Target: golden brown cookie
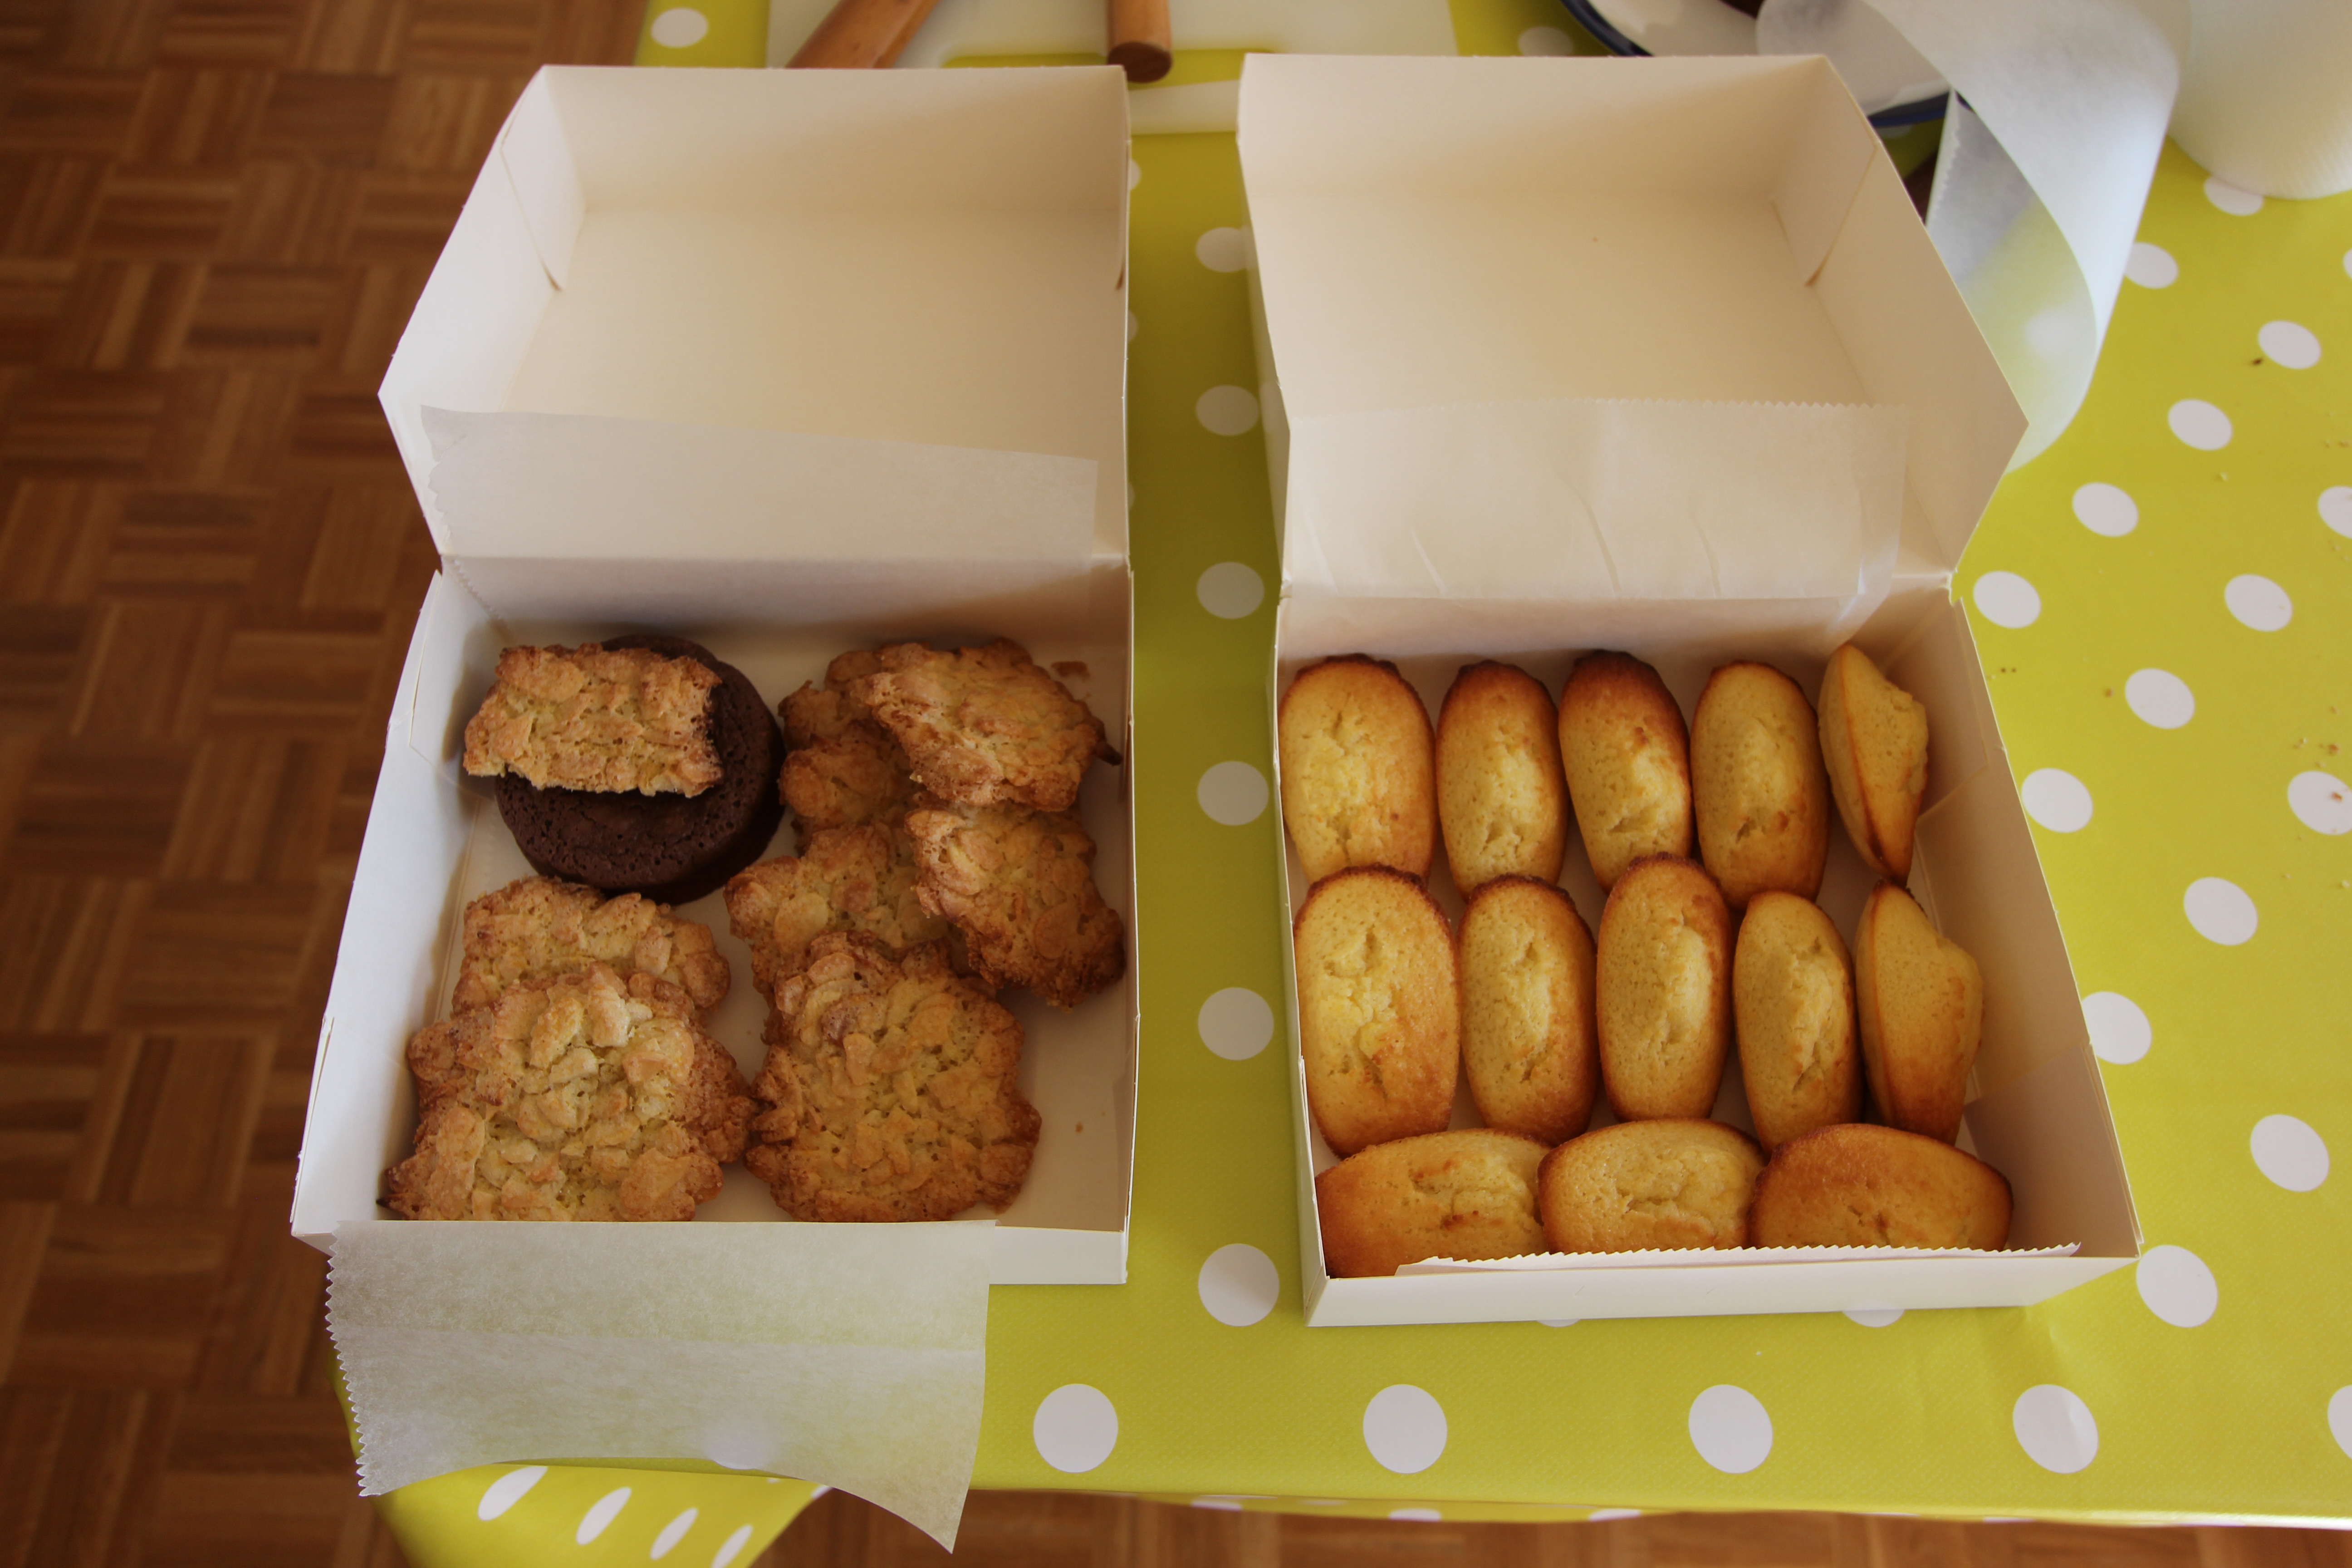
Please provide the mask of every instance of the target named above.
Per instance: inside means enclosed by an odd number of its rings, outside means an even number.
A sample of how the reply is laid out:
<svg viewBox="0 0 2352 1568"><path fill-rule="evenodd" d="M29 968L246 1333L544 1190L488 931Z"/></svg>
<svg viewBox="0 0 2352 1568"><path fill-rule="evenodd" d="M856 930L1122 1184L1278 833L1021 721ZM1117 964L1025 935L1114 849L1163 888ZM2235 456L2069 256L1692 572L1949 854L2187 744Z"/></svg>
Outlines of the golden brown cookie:
<svg viewBox="0 0 2352 1568"><path fill-rule="evenodd" d="M1549 883L1515 875L1488 881L1470 898L1459 934L1463 1068L1486 1126L1525 1134L1549 1147L1582 1131L1590 1119L1600 1079L1594 1016L1594 948L1588 928L1564 893Z"/></svg>
<svg viewBox="0 0 2352 1568"><path fill-rule="evenodd" d="M1277 728L1283 817L1309 881L1318 881L1348 867L1387 866L1420 878L1429 872L1437 836L1433 733L1422 700L1393 665L1357 654L1323 661L1298 673L1279 702Z"/></svg>
<svg viewBox="0 0 2352 1568"><path fill-rule="evenodd" d="M1021 1191L1039 1132L1040 1118L1017 1088L1023 1034L1019 1022L975 984L952 973L940 944L922 944L896 960L865 935L829 931L811 942L806 967L780 984L767 1028L768 1058L751 1089L762 1103L744 1164L769 1184L777 1205L798 1219L824 1221L929 1221L948 1219L979 1203L1003 1207Z"/></svg>
<svg viewBox="0 0 2352 1568"><path fill-rule="evenodd" d="M1600 1058L1608 1100L1619 1120L1706 1117L1714 1104L1731 1041L1730 975L1733 955L1733 926L1720 892L1703 867L1678 857L1651 856L1634 861L1612 891L1604 909L1596 947L1595 995Z"/></svg>
<svg viewBox="0 0 2352 1568"><path fill-rule="evenodd" d="M1649 854L1688 856L1692 846L1691 785L1686 733L1680 710L1654 668L1623 653L1596 652L1578 659L1561 695L1558 735L1566 780L1580 831L1595 877L1604 889L1612 888L1634 859Z"/></svg>
<svg viewBox="0 0 2352 1568"><path fill-rule="evenodd" d="M1775 889L1811 899L1818 893L1826 858L1831 805L1813 710L1794 681L1768 665L1742 661L1716 668L1700 698L1690 732L1692 784L1700 858L1717 879L1730 908L1742 910L1758 891Z"/></svg>
<svg viewBox="0 0 2352 1568"><path fill-rule="evenodd" d="M1852 964L1844 943L1832 922L1814 903L1792 894L1767 890L1752 899L1738 931L1733 973L1734 1013L1745 1091L1759 1141L1769 1152L1779 1144L1825 1125L1859 1120L1862 1079L1856 1033Z"/></svg>
<svg viewBox="0 0 2352 1568"><path fill-rule="evenodd" d="M1751 1243L1759 1247L1865 1246L2002 1249L2007 1244L2012 1197L2007 1180L1989 1165L1943 1142L1888 1127L1855 1123L1826 1127L1781 1145L1759 1180L1751 1216Z"/></svg>
<svg viewBox="0 0 2352 1568"><path fill-rule="evenodd" d="M803 966L810 942L826 931L850 931L867 936L892 954L948 936L948 923L925 908L915 890L919 873L914 842L902 823L878 823L813 832L801 857L781 857L754 865L730 880L724 892L730 929L751 950L754 984L772 999L780 984Z"/></svg>
<svg viewBox="0 0 2352 1568"><path fill-rule="evenodd" d="M537 787L603 792L701 794L722 777L721 763L709 733L711 699L720 676L693 658L671 658L646 648L608 648L592 642L576 647L512 647L501 652L492 689L465 729L463 762L469 774L499 777L510 769Z"/></svg>
<svg viewBox="0 0 2352 1568"><path fill-rule="evenodd" d="M1453 879L1465 897L1495 877L1516 874L1556 882L1564 858L1569 822L1568 795L1559 752L1556 709L1543 685L1515 666L1486 660L1462 668L1442 704L1435 742L1435 771L1439 817Z"/></svg>
<svg viewBox="0 0 2352 1568"><path fill-rule="evenodd" d="M752 1105L730 1055L696 1025L693 1003L681 990L646 973L623 976L600 963L578 973L513 984L493 1004L428 1026L411 1040L406 1055L421 1103L415 1154L388 1173L388 1206L414 1219L686 1220L720 1190L720 1163L741 1157Z"/></svg>
<svg viewBox="0 0 2352 1568"><path fill-rule="evenodd" d="M1926 785L1929 735L1925 706L1885 678L1865 654L1849 643L1832 654L1822 681L1819 716L1820 744L1834 801L1850 837L1866 864L1879 875L1899 882L1909 876L1916 828Z"/></svg>
<svg viewBox="0 0 2352 1568"><path fill-rule="evenodd" d="M1721 1122L1696 1119L1624 1122L1595 1130L1554 1149L1542 1164L1538 1184L1543 1222L1551 1249L1561 1252L1612 1252L1651 1249L1732 1248L1748 1245L1748 1214L1764 1156L1751 1139Z"/></svg>
<svg viewBox="0 0 2352 1568"><path fill-rule="evenodd" d="M793 749L785 760L779 783L783 800L793 811L803 851L813 832L826 828L853 826L897 816L915 795L910 764L903 750L848 688L852 682L880 671L879 655L868 650L851 650L831 661L824 685L805 684L779 706Z"/></svg>
<svg viewBox="0 0 2352 1568"><path fill-rule="evenodd" d="M1533 1139L1505 1131L1470 1128L1402 1139L1369 1147L1320 1173L1315 1182L1325 1265L1333 1277L1383 1277L1405 1264L1436 1258L1475 1261L1544 1251L1545 1237L1537 1205L1536 1180L1547 1146Z"/></svg>
<svg viewBox="0 0 2352 1568"><path fill-rule="evenodd" d="M1117 761L1099 720L1016 643L1003 638L987 646L939 653L918 642L886 646L875 655L880 668L849 682L845 690L866 707L906 752L915 780L929 794L962 805L1017 804L1045 812L1067 811L1076 804L1081 781L1093 760Z"/></svg>
<svg viewBox="0 0 2352 1568"><path fill-rule="evenodd" d="M1075 812L1046 814L1018 806L954 806L925 796L905 820L920 871L915 892L926 910L952 922L965 936L971 969L991 986L1023 986L1065 1011L1115 983L1124 972L1124 928L1120 916L1103 900L1091 874L1096 847Z"/></svg>
<svg viewBox="0 0 2352 1568"><path fill-rule="evenodd" d="M681 988L702 1012L717 1006L730 989L730 973L706 925L675 917L670 908L632 893L608 899L596 889L546 878L525 878L469 901L462 919L462 958L451 1005L454 1014L489 1005L514 984L585 971L593 963L607 963L622 975L646 973Z"/></svg>
<svg viewBox="0 0 2352 1568"><path fill-rule="evenodd" d="M1444 1131L1450 1119L1459 1066L1459 998L1453 939L1444 914L1417 879L1386 867L1345 869L1315 885L1294 921L1294 946L1307 1092L1310 1112L1330 1149L1343 1156L1388 1140Z"/></svg>
<svg viewBox="0 0 2352 1568"><path fill-rule="evenodd" d="M1906 889L1884 881L1873 890L1858 923L1854 953L1859 1030L1868 1079L1878 1113L1890 1125L1952 1143L1958 1134L1968 1082L1981 1038L1982 982L1978 963L1967 952L1940 935Z"/></svg>

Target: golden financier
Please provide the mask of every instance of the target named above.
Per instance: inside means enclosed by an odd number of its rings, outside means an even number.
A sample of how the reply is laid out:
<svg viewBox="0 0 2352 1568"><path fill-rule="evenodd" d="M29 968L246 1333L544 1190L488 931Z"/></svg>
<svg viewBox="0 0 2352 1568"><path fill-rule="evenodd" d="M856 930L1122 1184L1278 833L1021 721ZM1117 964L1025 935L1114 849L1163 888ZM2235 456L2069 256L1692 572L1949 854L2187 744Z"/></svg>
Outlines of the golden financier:
<svg viewBox="0 0 2352 1568"><path fill-rule="evenodd" d="M1387 1277L1402 1265L1436 1257L1472 1261L1544 1251L1545 1234L1537 1205L1536 1177L1548 1151L1545 1144L1518 1134L1486 1129L1465 1129L1397 1140L1364 1149L1317 1176L1317 1198L1326 1267L1334 1277Z"/></svg>
<svg viewBox="0 0 2352 1568"><path fill-rule="evenodd" d="M1830 919L1811 901L1790 893L1768 890L1753 897L1738 929L1732 976L1736 1030L1745 1090L1758 1138L1766 1150L1820 1127L1859 1120L1862 1074L1857 1046L1853 969L1846 945Z"/></svg>
<svg viewBox="0 0 2352 1568"><path fill-rule="evenodd" d="M1701 696L1691 727L1692 781L1700 858L1717 879L1730 907L1742 910L1758 891L1777 889L1811 899L1818 893L1825 862L1832 807L1813 710L1794 681L1768 665L1740 661L1717 668Z"/></svg>
<svg viewBox="0 0 2352 1568"><path fill-rule="evenodd" d="M1553 1150L1540 1168L1539 1197L1545 1230L1552 1249L1562 1252L1609 1252L1649 1249L1732 1248L1748 1244L1749 1209L1764 1157L1753 1141L1731 1127L1711 1121L1694 1119L1624 1122L1592 1131Z"/></svg>
<svg viewBox="0 0 2352 1568"><path fill-rule="evenodd" d="M1687 737L1680 710L1654 668L1623 653L1597 652L1578 659L1562 692L1558 731L1566 780L1580 830L1595 878L1603 889L1611 889L1633 860L1646 854L1689 855L1692 845L1692 798Z"/></svg>
<svg viewBox="0 0 2352 1568"><path fill-rule="evenodd" d="M1280 701L1277 724L1283 818L1310 882L1349 867L1385 865L1421 878L1428 874L1437 837L1432 728L1420 696L1391 664L1359 654L1325 660L1300 672Z"/></svg>
<svg viewBox="0 0 2352 1568"><path fill-rule="evenodd" d="M1679 857L1654 856L1635 861L1612 889L1603 911L1596 951L1595 996L1599 1052L1607 1098L1619 1120L1706 1117L1714 1104L1731 1040L1732 921L1721 894L1703 867Z"/></svg>
<svg viewBox="0 0 2352 1568"><path fill-rule="evenodd" d="M2005 1177L1978 1159L1947 1143L1889 1127L1854 1123L1822 1128L1780 1147L1758 1183L1750 1226L1753 1246L1879 1246L2000 1249L2006 1246L2011 1214L2011 1193Z"/></svg>
<svg viewBox="0 0 2352 1568"><path fill-rule="evenodd" d="M1465 897L1496 877L1519 874L1556 882L1563 862L1568 829L1568 798L1557 740L1556 710L1544 686L1517 667L1489 660L1463 667L1441 705L1436 741L1437 811L1454 885Z"/></svg>
<svg viewBox="0 0 2352 1568"><path fill-rule="evenodd" d="M1485 1124L1538 1138L1548 1148L1584 1131L1600 1084L1594 1013L1594 947L1587 926L1565 894L1550 882L1515 875L1488 881L1472 896L1462 920L1459 942L1463 1068Z"/></svg>
<svg viewBox="0 0 2352 1568"><path fill-rule="evenodd" d="M1450 1119L1459 1066L1459 999L1454 943L1444 915L1417 879L1388 868L1353 868L1315 884L1293 925L1307 1094L1311 1113L1327 1143L1341 1156L1388 1140L1444 1131Z"/></svg>
<svg viewBox="0 0 2352 1568"><path fill-rule="evenodd" d="M1958 1137L1968 1082L1980 1041L1983 982L1972 955L1940 935L1906 889L1884 881L1871 893L1859 921L1854 953L1860 1035L1872 1096L1887 1124L1951 1143Z"/></svg>
<svg viewBox="0 0 2352 1568"><path fill-rule="evenodd" d="M1900 882L1909 875L1916 826L1926 785L1928 735L1926 710L1918 700L1886 679L1868 657L1849 643L1833 653L1823 679L1819 712L1821 747L1835 804L1850 837L1865 863L1880 875Z"/></svg>

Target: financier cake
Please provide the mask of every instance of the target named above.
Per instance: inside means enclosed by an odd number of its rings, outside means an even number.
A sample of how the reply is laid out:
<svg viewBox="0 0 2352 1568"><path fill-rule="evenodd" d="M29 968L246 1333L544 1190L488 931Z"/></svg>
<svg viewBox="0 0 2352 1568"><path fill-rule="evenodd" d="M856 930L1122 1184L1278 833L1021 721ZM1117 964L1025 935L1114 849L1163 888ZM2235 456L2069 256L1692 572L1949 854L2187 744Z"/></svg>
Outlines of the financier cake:
<svg viewBox="0 0 2352 1568"><path fill-rule="evenodd" d="M451 1004L454 1014L490 1005L512 984L578 972L602 962L622 975L645 973L681 988L703 1013L719 1005L730 989L731 975L706 925L677 918L668 908L633 893L608 900L593 889L533 876L471 900L462 916L462 958Z"/></svg>
<svg viewBox="0 0 2352 1568"><path fill-rule="evenodd" d="M1556 709L1543 685L1515 666L1486 660L1462 668L1442 704L1435 740L1436 792L1440 822L1454 882L1465 897L1496 877L1517 874L1556 882L1564 858L1568 826L1568 797L1558 746Z"/></svg>
<svg viewBox="0 0 2352 1568"><path fill-rule="evenodd" d="M1910 874L1916 826L1926 785L1929 732L1924 705L1885 678L1868 657L1849 643L1832 655L1822 683L1819 713L1819 738L1833 798L1850 837L1866 864L1881 876L1901 882Z"/></svg>
<svg viewBox="0 0 2352 1568"><path fill-rule="evenodd" d="M1753 1141L1731 1127L1712 1121L1677 1119L1619 1123L1593 1131L1558 1147L1543 1161L1538 1182L1542 1219L1551 1248L1560 1252L1608 1252L1652 1249L1733 1248L1749 1244L1749 1206L1764 1158Z"/></svg>
<svg viewBox="0 0 2352 1568"><path fill-rule="evenodd" d="M1826 1125L1860 1119L1861 1080L1851 959L1834 925L1814 903L1793 894L1768 890L1752 898L1738 932L1732 977L1736 1031L1746 1096L1759 1141L1769 1152L1780 1143Z"/></svg>
<svg viewBox="0 0 2352 1568"><path fill-rule="evenodd" d="M1444 1131L1450 1119L1459 1065L1459 1002L1454 943L1444 915L1416 879L1387 868L1352 868L1316 883L1293 923L1306 1086L1310 1112L1328 1146L1342 1157L1380 1142Z"/></svg>
<svg viewBox="0 0 2352 1568"><path fill-rule="evenodd" d="M1437 835L1432 730L1421 699L1392 664L1351 654L1311 666L1298 674L1279 703L1277 726L1283 820L1310 882L1350 867L1387 866L1418 878L1428 875Z"/></svg>
<svg viewBox="0 0 2352 1568"><path fill-rule="evenodd" d="M604 649L644 648L673 659L692 659L719 677L709 710L710 741L724 771L717 783L695 796L537 787L512 771L495 781L500 816L535 871L613 893L634 892L675 906L709 894L763 853L782 821L783 806L776 790L784 742L776 721L748 679L699 645L682 638L647 635L606 639Z"/></svg>
<svg viewBox="0 0 2352 1568"><path fill-rule="evenodd" d="M1872 891L1858 923L1854 953L1859 1028L1868 1081L1877 1110L1887 1124L1949 1142L1956 1141L1963 1114L1967 1084L1981 1038L1982 984L1979 966L1971 954L1940 935L1906 889L1884 881Z"/></svg>
<svg viewBox="0 0 2352 1568"><path fill-rule="evenodd" d="M1819 891L1827 852L1831 805L1813 710L1794 681L1768 665L1742 662L1721 666L1712 675L1698 703L1691 731L1692 783L1700 858L1717 879L1730 908L1743 910L1757 892L1772 889L1812 899Z"/></svg>
<svg viewBox="0 0 2352 1568"><path fill-rule="evenodd" d="M1680 710L1654 668L1623 653L1596 652L1577 660L1562 693L1557 727L1566 782L1591 867L1601 889L1611 889L1636 858L1657 854L1688 856L1692 847L1692 793L1687 737Z"/></svg>
<svg viewBox="0 0 2352 1568"><path fill-rule="evenodd" d="M1790 1142L1778 1150L1758 1183L1751 1219L1751 1244L1761 1247L1870 1246L2000 1249L2007 1246L2012 1195L2006 1179L1986 1163L1943 1142L1887 1127L1856 1123L1826 1127Z"/></svg>
<svg viewBox="0 0 2352 1568"><path fill-rule="evenodd" d="M684 992L647 973L623 975L599 963L580 973L513 984L492 1004L428 1026L411 1040L406 1058L417 1087L420 1112L413 1155L387 1173L387 1206L411 1219L686 1220L720 1190L720 1165L742 1156L752 1105L731 1056L696 1024L694 1005Z"/></svg>
<svg viewBox="0 0 2352 1568"><path fill-rule="evenodd" d="M1545 1235L1537 1203L1536 1178L1548 1149L1534 1139L1502 1131L1466 1129L1402 1139L1369 1147L1319 1174L1315 1183L1326 1268L1336 1278L1388 1277L1402 1265L1437 1257L1471 1261L1544 1251Z"/></svg>
<svg viewBox="0 0 2352 1568"><path fill-rule="evenodd" d="M744 1164L768 1184L778 1205L798 1219L816 1221L936 1221L984 1203L1001 1207L1019 1194L1040 1131L1040 1119L1016 1085L1024 1035L1017 1020L971 981L953 974L940 944L923 944L897 959L863 934L829 931L811 942L806 968L780 984L767 1029L769 1053L751 1091L762 1104Z"/></svg>
<svg viewBox="0 0 2352 1568"><path fill-rule="evenodd" d="M1613 888L1604 909L1596 947L1595 990L1599 1054L1608 1102L1620 1121L1706 1117L1713 1106L1731 1042L1732 921L1721 894L1703 867L1682 858L1653 855L1635 861Z"/></svg>
<svg viewBox="0 0 2352 1568"><path fill-rule="evenodd" d="M1525 1134L1551 1146L1582 1131L1590 1119L1600 1079L1594 1020L1594 951L1590 931L1564 893L1549 882L1515 875L1488 881L1472 895L1462 921L1459 942L1463 1069L1486 1126Z"/></svg>

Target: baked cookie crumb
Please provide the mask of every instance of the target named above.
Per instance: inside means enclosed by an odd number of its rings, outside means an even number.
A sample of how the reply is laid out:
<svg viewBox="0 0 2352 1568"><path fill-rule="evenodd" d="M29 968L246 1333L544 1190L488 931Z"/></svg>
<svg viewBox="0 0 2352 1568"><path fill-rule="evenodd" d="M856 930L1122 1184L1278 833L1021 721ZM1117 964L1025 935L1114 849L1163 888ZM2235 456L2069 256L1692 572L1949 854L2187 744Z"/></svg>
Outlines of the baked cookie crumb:
<svg viewBox="0 0 2352 1568"><path fill-rule="evenodd" d="M991 984L1025 987L1065 1011L1117 981L1124 970L1123 921L1100 896L1090 869L1097 848L1075 812L1045 814L1013 805L968 806L922 797L906 819L921 870L915 890L925 909L952 921L967 940L972 970Z"/></svg>
<svg viewBox="0 0 2352 1568"><path fill-rule="evenodd" d="M878 670L848 682L847 692L866 706L906 752L916 781L930 795L962 805L1017 804L1053 813L1074 806L1084 774L1094 759L1117 760L1099 720L1015 642L1001 639L986 646L940 653L920 643L894 644L877 651Z"/></svg>
<svg viewBox="0 0 2352 1568"><path fill-rule="evenodd" d="M513 984L582 972L596 963L611 965L619 974L648 973L681 988L704 1013L725 999L731 979L726 960L717 952L709 927L676 917L669 907L633 893L609 899L597 889L543 877L524 878L469 901L463 914L461 964L451 1005L453 1014L491 1005Z"/></svg>
<svg viewBox="0 0 2352 1568"><path fill-rule="evenodd" d="M709 733L711 700L721 678L697 659L667 657L647 648L611 648L591 642L576 647L513 646L500 652L493 688L465 730L463 763L468 774L500 777L511 770L536 786L593 792L699 795L719 781L724 771Z"/></svg>
<svg viewBox="0 0 2352 1568"><path fill-rule="evenodd" d="M754 984L772 999L778 986L803 966L810 942L827 931L854 931L875 940L890 954L948 936L948 924L920 903L916 889L919 870L914 843L902 823L870 823L862 826L823 829L810 835L801 857L781 857L754 865L730 880L725 894L730 929L752 952Z"/></svg>

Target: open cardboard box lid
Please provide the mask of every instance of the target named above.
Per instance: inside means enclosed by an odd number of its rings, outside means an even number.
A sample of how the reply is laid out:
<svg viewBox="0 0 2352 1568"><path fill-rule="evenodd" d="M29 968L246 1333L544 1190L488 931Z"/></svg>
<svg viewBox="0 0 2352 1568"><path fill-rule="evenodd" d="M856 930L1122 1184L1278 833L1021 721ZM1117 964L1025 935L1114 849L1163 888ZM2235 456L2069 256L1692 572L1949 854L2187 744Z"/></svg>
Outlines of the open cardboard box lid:
<svg viewBox="0 0 2352 1568"><path fill-rule="evenodd" d="M1525 1259L1466 1269L1425 1266L1391 1279L1330 1279L1321 1269L1312 1174L1331 1157L1299 1110L1301 1247L1310 1324L1836 1310L1873 1299L1916 1308L2034 1301L2131 1260L2140 1238L2078 996L1962 612L1949 599L1950 578L2025 422L1868 123L1822 59L1338 59L1252 57L1241 89L1240 144L1257 263L1253 277L1271 469L1284 537L1276 681L1312 659L1360 650L1397 660L1432 710L1460 660L1516 659L1557 687L1573 649L1624 647L1659 666L1687 710L1710 665L1728 657L1769 659L1811 689L1828 652L1853 639L1927 707L1934 742L1911 889L1944 931L1978 957L1987 975L1986 1040L1972 1083L1968 1134L2018 1191L2011 1252L1996 1256ZM1821 902L1847 930L1869 879L1839 834ZM1562 881L1597 923L1601 900L1575 853Z"/></svg>

